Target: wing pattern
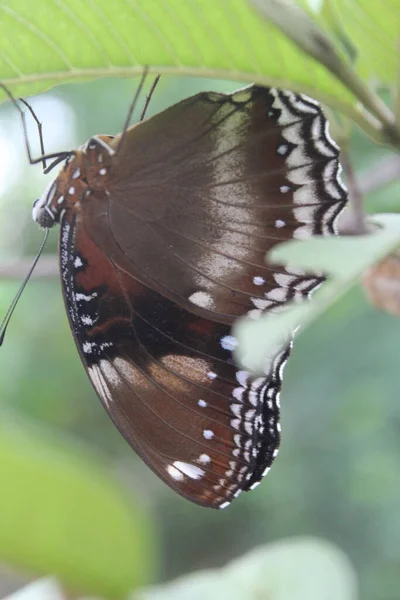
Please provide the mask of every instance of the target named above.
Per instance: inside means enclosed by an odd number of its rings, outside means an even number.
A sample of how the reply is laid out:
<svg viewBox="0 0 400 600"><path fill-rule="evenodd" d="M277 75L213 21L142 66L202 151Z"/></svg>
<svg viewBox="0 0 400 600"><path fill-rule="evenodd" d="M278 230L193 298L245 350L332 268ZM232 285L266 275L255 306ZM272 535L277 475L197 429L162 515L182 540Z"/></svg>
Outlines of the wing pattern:
<svg viewBox="0 0 400 600"><path fill-rule="evenodd" d="M282 309L288 301L304 299L324 280L319 274L307 274L290 267L266 266L264 253L283 240L335 233L335 220L348 198L339 178L338 148L329 135L326 120L317 102L303 95L252 86L230 95L207 93L192 97L129 130L120 152L115 153L120 136L106 142L95 137L82 149L90 163L100 163L107 173L102 186L91 187L79 212L74 206L62 213L60 244L61 274L67 311L80 355L103 405L127 441L162 480L187 499L205 506L221 509L242 491L254 488L269 469L278 452L280 439L279 402L282 372L291 348L286 344L265 362L265 376L257 377L233 364L232 352L238 343L230 331L235 318L248 315L256 319L265 311Z"/></svg>

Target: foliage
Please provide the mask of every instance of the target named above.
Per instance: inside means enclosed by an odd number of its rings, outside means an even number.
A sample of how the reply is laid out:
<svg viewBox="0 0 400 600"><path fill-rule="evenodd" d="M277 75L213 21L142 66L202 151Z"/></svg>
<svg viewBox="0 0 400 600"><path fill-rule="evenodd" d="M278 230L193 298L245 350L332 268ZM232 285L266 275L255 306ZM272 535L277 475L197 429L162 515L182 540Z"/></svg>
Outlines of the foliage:
<svg viewBox="0 0 400 600"><path fill-rule="evenodd" d="M277 314L269 314L259 321L243 320L235 326L239 343L237 357L239 361L244 361L251 370L262 373L264 359L283 343L299 325L306 326L314 321L364 273L369 266L387 255L399 245L400 217L394 213L393 214L375 215L373 221L377 230L367 236L345 236L339 239L315 237L307 242L294 240L276 247L269 255L269 261L281 264L293 264L307 272L322 272L330 278L315 295L313 300L296 304L288 305L286 310Z"/></svg>
<svg viewBox="0 0 400 600"><path fill-rule="evenodd" d="M8 563L17 564L30 572L55 574L71 588L106 594L110 598L122 597L131 589L149 580L150 558L153 552L153 534L147 514L126 492L103 466L101 457L90 451L82 444L74 444L49 435L46 431L26 425L3 414L0 430L0 474L4 492L0 501L1 526L0 531L0 557Z"/></svg>
<svg viewBox="0 0 400 600"><path fill-rule="evenodd" d="M140 591L132 595L131 600L201 600L205 598L212 600L227 598L231 600L257 600L261 598L272 598L276 600L322 600L356 600L358 596L356 576L348 560L342 552L328 543L315 539L300 538L281 541L255 549L222 569L202 571L181 578L164 586L160 586Z"/></svg>
<svg viewBox="0 0 400 600"><path fill-rule="evenodd" d="M212 569L201 571L178 579L166 585L145 588L130 595L128 600L201 600L205 597L209 600L218 600L229 597L230 600L257 600L261 598L273 598L277 600L305 599L310 600L356 600L358 596L356 575L353 568L344 554L332 545L314 538L296 538L258 547L244 556L221 569ZM23 589L20 593L4 600L67 600L62 590L53 579L37 581Z"/></svg>
<svg viewBox="0 0 400 600"><path fill-rule="evenodd" d="M346 5L346 23L337 16L343 14L341 3L334 5L335 10L322 12L319 20L330 29L331 36L300 8L277 0L237 0L184 2L172 0L161 6L158 0L138 0L134 4L126 0L111 4L106 0L98 0L95 6L75 0L66 0L62 3L45 0L35 0L35 11L29 11L25 0L6 0L2 5L0 70L3 82L18 95L37 93L61 82L108 76L131 76L142 72L144 64L156 72L219 78L252 82L303 91L342 111L379 137L383 132L373 118L381 119L384 126L393 126L390 112L368 88L365 83L371 76L385 82L392 81L396 72L395 54L400 17L396 0L390 0L377 10L372 0L356 1ZM347 38L357 50L352 65L342 48ZM268 18L259 18L254 7ZM367 34L372 30L378 32L373 37ZM365 113L365 108L371 113L368 118ZM305 51L299 54L298 45ZM13 42L21 40L17 48Z"/></svg>

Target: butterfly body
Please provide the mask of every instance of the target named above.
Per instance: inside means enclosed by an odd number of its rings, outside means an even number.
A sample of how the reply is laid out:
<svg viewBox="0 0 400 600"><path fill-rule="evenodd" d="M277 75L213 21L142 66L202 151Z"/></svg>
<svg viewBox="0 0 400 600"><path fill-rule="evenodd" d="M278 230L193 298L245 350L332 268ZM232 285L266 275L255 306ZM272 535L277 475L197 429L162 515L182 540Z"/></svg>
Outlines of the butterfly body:
<svg viewBox="0 0 400 600"><path fill-rule="evenodd" d="M33 210L33 218L45 228L60 222L60 267L66 309L80 356L99 398L123 436L160 478L183 496L203 506L222 508L242 491L255 487L270 467L277 453L280 439L279 398L283 367L290 351L287 343L266 360L264 376L256 376L234 365L232 354L238 342L230 332L234 320L247 314L256 319L267 310L278 310L292 299L304 299L323 279L319 276L264 264L265 252L284 239L334 233L334 222L347 197L338 180L338 150L326 133L326 122L317 104L303 96L250 86L231 95L204 93L190 98L115 137L95 136L73 154Z"/></svg>

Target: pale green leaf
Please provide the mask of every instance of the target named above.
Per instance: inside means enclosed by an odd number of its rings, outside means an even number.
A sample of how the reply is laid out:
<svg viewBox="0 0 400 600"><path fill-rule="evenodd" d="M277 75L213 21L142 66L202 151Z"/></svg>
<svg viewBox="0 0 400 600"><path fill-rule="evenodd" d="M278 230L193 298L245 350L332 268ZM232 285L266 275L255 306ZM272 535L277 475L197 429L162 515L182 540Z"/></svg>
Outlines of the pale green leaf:
<svg viewBox="0 0 400 600"><path fill-rule="evenodd" d="M265 360L275 355L284 342L290 338L291 334L299 325L303 327L313 322L336 300L350 287L367 268L378 261L400 244L400 215L391 215L375 215L373 220L379 227L374 233L367 236L352 236L337 238L315 238L305 241L292 241L276 246L269 256L269 261L301 268L308 272L322 272L330 276L329 280L317 291L311 300L296 304L289 304L284 311L277 313L269 313L257 320L243 319L235 327L235 335L239 341L236 357L247 368L262 373Z"/></svg>
<svg viewBox="0 0 400 600"><path fill-rule="evenodd" d="M341 551L329 543L313 538L297 538L278 542L263 546L234 561L223 569L203 571L181 578L168 584L140 591L133 595L131 600L217 600L223 599L236 600L257 600L261 599L278 600L356 600L358 596L355 572L347 558Z"/></svg>

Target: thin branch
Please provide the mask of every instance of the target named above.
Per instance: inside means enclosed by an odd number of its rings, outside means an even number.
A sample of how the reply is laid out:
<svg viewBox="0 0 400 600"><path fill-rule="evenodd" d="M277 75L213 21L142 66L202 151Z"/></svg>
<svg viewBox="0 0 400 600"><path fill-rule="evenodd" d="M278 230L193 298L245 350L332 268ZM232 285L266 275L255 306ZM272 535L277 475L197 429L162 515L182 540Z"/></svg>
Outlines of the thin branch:
<svg viewBox="0 0 400 600"><path fill-rule="evenodd" d="M383 159L375 164L373 168L366 171L356 177L348 163L347 153L341 152L341 159L350 196L349 210L343 212L340 221L340 233L344 234L349 233L366 233L362 231L365 224L365 217L363 209L361 196L376 190L400 177L400 157L395 155ZM32 257L15 259L0 262L0 280L22 280L32 264ZM34 278L44 278L59 277L58 255L47 255L42 257L31 277ZM353 222L353 213L355 213L355 226ZM350 219L350 224L345 222Z"/></svg>
<svg viewBox="0 0 400 600"><path fill-rule="evenodd" d="M363 205L363 197L357 182L353 168L349 157L347 151L342 151L340 155L340 161L342 165L349 196L349 202L347 210L342 213L339 224L339 230L342 235L362 235L369 232L369 228L367 223Z"/></svg>
<svg viewBox="0 0 400 600"><path fill-rule="evenodd" d="M400 156L394 155L383 159L374 165L373 169L369 169L359 175L358 176L358 186L361 193L366 194L376 190L396 180L400 179Z"/></svg>
<svg viewBox="0 0 400 600"><path fill-rule="evenodd" d="M32 257L25 257L14 260L2 261L0 264L0 280L20 280L24 278L32 264ZM46 278L58 276L59 271L58 258L56 255L47 255L42 257L32 274L32 278Z"/></svg>

